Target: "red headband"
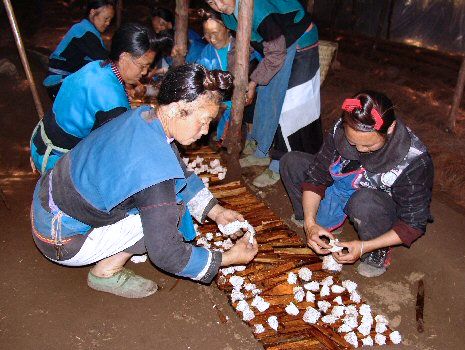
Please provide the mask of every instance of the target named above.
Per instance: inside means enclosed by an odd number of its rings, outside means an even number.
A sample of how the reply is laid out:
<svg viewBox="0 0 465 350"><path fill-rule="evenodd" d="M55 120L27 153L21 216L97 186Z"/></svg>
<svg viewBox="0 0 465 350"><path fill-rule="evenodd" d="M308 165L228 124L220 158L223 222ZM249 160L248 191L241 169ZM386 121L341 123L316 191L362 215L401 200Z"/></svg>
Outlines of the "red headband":
<svg viewBox="0 0 465 350"><path fill-rule="evenodd" d="M353 112L354 109L361 109L362 107L361 102L359 99L353 98L355 99L347 99L343 102L342 106L342 110L349 112ZM381 128L384 122L379 112L374 108L372 108L371 111L371 115L374 119L375 121L375 125L373 126L374 130L375 130L379 131Z"/></svg>

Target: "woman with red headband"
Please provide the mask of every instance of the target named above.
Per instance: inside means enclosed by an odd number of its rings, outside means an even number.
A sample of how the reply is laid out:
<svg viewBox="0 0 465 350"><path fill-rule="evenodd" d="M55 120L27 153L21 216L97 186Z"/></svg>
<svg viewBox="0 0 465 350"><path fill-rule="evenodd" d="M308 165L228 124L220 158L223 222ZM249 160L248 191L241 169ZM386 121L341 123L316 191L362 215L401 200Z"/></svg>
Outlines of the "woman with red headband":
<svg viewBox="0 0 465 350"><path fill-rule="evenodd" d="M426 226L431 217L430 210L434 170L431 158L425 146L411 130L395 115L392 102L383 94L371 91L364 91L342 103L342 115L326 139L320 151L315 155L292 151L281 159L281 176L292 203L294 211L293 221L302 225L307 235L307 243L317 254L329 254L331 247L324 238L335 239L336 229L342 226L347 216L353 224L359 236L358 240L336 243L345 250L332 253L335 260L342 265L362 260L356 270L363 276L374 277L383 274L390 263L390 248L402 244L408 247L425 232Z"/></svg>

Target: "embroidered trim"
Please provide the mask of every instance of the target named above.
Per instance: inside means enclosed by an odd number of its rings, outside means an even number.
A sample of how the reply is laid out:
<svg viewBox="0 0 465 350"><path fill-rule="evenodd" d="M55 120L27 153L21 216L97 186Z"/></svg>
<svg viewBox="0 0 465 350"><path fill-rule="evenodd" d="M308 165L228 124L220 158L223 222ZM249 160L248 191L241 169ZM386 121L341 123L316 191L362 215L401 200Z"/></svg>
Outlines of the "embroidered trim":
<svg viewBox="0 0 465 350"><path fill-rule="evenodd" d="M110 66L112 71L115 75L123 87L129 102L129 97L128 93L126 89L124 80L123 80L119 70L116 65L113 61L111 61Z"/></svg>
<svg viewBox="0 0 465 350"><path fill-rule="evenodd" d="M207 188L204 188L198 192L187 204L189 210L192 216L199 222L201 222L204 210L211 200L214 198L212 194Z"/></svg>

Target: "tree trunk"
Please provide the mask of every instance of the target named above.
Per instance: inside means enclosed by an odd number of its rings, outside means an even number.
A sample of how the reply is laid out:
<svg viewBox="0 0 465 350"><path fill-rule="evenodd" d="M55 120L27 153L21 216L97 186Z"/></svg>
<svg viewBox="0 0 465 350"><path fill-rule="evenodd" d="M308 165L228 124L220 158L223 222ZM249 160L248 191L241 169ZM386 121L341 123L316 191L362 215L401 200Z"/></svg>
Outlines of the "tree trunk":
<svg viewBox="0 0 465 350"><path fill-rule="evenodd" d="M254 0L241 0L239 10L238 26L236 38L235 61L235 65L233 73L234 77L234 89L232 101L231 121L223 144L227 149L228 153L232 155L232 159L238 160L239 154L241 147L241 129L245 100L245 96L248 83L249 55L249 51L252 25L253 7Z"/></svg>
<svg viewBox="0 0 465 350"><path fill-rule="evenodd" d="M187 38L188 24L188 14L189 0L176 0L175 21L175 36L174 41L173 60L173 64L175 67L181 65L185 63L185 58L188 49L187 44L188 36Z"/></svg>
<svg viewBox="0 0 465 350"><path fill-rule="evenodd" d="M340 8L342 7L342 0L336 0L332 8L330 16L330 27L331 37L334 38L335 36L335 27Z"/></svg>
<svg viewBox="0 0 465 350"><path fill-rule="evenodd" d="M307 12L312 15L313 15L314 5L314 0L308 0L307 5Z"/></svg>
<svg viewBox="0 0 465 350"><path fill-rule="evenodd" d="M388 13L386 37L387 40L390 40L390 35L392 23L392 17L394 9L395 4L395 0L389 0L389 13Z"/></svg>
<svg viewBox="0 0 465 350"><path fill-rule="evenodd" d="M384 27L384 23L387 22L387 16L389 15L390 1L388 0L384 0L384 3L380 13L378 21L378 25L372 49L373 51L376 50L377 45L382 33Z"/></svg>
<svg viewBox="0 0 465 350"><path fill-rule="evenodd" d="M465 56L463 57L458 77L458 79L454 94L453 101L450 111L449 116L447 131L453 133L455 129L456 122L458 111L462 97L464 88L465 80Z"/></svg>
<svg viewBox="0 0 465 350"><path fill-rule="evenodd" d="M123 0L119 0L117 1L116 16L116 24L117 28L119 28L121 24L122 20L123 6Z"/></svg>

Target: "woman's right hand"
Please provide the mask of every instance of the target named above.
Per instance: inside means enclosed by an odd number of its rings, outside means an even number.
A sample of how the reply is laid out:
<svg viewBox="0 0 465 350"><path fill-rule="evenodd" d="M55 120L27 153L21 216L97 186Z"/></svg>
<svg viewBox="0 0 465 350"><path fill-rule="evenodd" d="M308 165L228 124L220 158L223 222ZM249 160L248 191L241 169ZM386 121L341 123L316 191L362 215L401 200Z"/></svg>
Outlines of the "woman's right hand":
<svg viewBox="0 0 465 350"><path fill-rule="evenodd" d="M231 249L227 251L222 254L222 261L221 266L238 265L243 265L248 263L254 258L258 251L258 243L254 237L252 245L249 242L250 233L248 231L243 237L236 241L235 245Z"/></svg>
<svg viewBox="0 0 465 350"><path fill-rule="evenodd" d="M320 225L314 224L309 225L305 224L304 228L307 235L307 243L309 247L313 249L316 253L324 255L325 254L329 254L331 246L321 239L321 237L326 237L330 239L334 239L333 234L326 230L322 227Z"/></svg>

